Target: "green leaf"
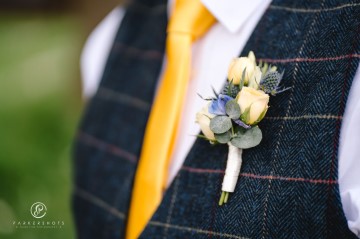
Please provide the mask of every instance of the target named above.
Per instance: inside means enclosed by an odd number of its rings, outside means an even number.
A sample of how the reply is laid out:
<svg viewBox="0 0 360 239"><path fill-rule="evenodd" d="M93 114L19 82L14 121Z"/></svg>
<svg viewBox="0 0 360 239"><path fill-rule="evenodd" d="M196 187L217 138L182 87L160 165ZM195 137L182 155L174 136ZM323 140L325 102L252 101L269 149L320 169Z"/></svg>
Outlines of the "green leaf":
<svg viewBox="0 0 360 239"><path fill-rule="evenodd" d="M232 93L233 89L233 81L232 79L229 83L228 94L229 92L228 96L229 95Z"/></svg>
<svg viewBox="0 0 360 239"><path fill-rule="evenodd" d="M209 140L206 136L199 134L197 135L195 135L195 137L207 140Z"/></svg>
<svg viewBox="0 0 360 239"><path fill-rule="evenodd" d="M251 148L256 146L261 142L262 138L262 133L259 127L256 126L249 129L244 132L238 132L236 137L232 138L231 140L231 144L238 148L245 149Z"/></svg>
<svg viewBox="0 0 360 239"><path fill-rule="evenodd" d="M266 71L267 72L269 64L268 66L268 63L265 62L264 65L261 70L263 75L265 75Z"/></svg>
<svg viewBox="0 0 360 239"><path fill-rule="evenodd" d="M222 134L229 130L232 126L232 123L230 118L226 116L217 116L213 118L212 118L210 122L210 128L213 133L218 134Z"/></svg>
<svg viewBox="0 0 360 239"><path fill-rule="evenodd" d="M248 124L248 123L250 119L250 112L251 104L249 107L245 109L245 111L241 114L240 118L244 123Z"/></svg>
<svg viewBox="0 0 360 239"><path fill-rule="evenodd" d="M234 119L239 119L241 113L240 112L240 107L238 103L234 100L231 100L227 102L225 106L226 112L226 113L230 118L236 120Z"/></svg>
<svg viewBox="0 0 360 239"><path fill-rule="evenodd" d="M242 73L241 81L240 82L239 87L240 92L241 90L244 85L245 81L246 67L245 67Z"/></svg>
<svg viewBox="0 0 360 239"><path fill-rule="evenodd" d="M228 131L222 134L214 134L215 136L215 138L219 143L224 144L225 144L229 142L231 138L231 134L230 131Z"/></svg>

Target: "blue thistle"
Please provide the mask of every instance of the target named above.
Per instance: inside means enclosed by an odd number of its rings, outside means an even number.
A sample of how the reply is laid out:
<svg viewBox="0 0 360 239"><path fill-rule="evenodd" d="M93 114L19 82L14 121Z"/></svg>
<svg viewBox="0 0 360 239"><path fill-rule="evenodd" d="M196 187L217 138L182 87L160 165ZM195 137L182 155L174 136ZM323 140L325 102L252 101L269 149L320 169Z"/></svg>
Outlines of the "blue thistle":
<svg viewBox="0 0 360 239"><path fill-rule="evenodd" d="M212 100L212 102L209 106L209 110L208 108L209 113L216 115L226 115L226 109L225 107L227 102L231 100L233 100L233 98L227 95L219 94L215 100Z"/></svg>
<svg viewBox="0 0 360 239"><path fill-rule="evenodd" d="M231 80L230 82L226 82L225 86L222 92L223 95L227 95L233 98L237 98L236 97L240 90L239 91L239 87L236 87Z"/></svg>
<svg viewBox="0 0 360 239"><path fill-rule="evenodd" d="M260 82L260 89L264 91L265 93L270 94L274 96L279 93L283 92L289 89L290 89L290 87L286 88L282 88L279 86L283 77L284 73L284 70L281 74L277 71L271 71L270 68L272 67L269 67L269 68L262 78Z"/></svg>

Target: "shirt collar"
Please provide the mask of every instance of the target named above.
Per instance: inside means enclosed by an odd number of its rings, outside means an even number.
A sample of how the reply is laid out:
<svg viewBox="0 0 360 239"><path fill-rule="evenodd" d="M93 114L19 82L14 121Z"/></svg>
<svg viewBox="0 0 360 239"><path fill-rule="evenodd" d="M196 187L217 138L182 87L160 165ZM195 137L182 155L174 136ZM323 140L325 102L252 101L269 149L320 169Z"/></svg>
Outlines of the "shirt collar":
<svg viewBox="0 0 360 239"><path fill-rule="evenodd" d="M269 5L272 0L253 0L249 1L239 0L200 0L203 4L217 19L219 23L223 25L226 29L232 33L237 32L241 27L254 12L261 4L265 4Z"/></svg>

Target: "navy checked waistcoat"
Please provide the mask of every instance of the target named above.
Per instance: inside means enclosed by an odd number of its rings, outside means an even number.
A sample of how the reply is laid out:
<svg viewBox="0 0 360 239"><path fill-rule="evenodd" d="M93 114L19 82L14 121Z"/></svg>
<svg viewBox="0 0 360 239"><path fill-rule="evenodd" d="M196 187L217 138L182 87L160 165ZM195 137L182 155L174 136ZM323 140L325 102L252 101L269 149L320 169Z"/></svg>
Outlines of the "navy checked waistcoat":
<svg viewBox="0 0 360 239"><path fill-rule="evenodd" d="M259 146L244 151L241 174L235 193L231 194L228 204L221 207L217 206L227 155L227 146L214 146L200 139L195 142L182 168L166 193L161 204L142 234L141 238L301 238L355 238L348 228L342 208L337 180L339 132L348 94L360 57L360 1L316 0L297 1L275 0L265 13L243 50L245 56L252 49L259 58L276 65L285 72L283 85L292 89L271 98L269 111L260 126L263 131L263 140ZM134 177L144 133L163 59L167 25L166 0L138 0L127 6L127 12L119 29L98 91L88 104L77 135L74 153L75 163L75 181L73 203L78 238L106 238L123 239Z"/></svg>

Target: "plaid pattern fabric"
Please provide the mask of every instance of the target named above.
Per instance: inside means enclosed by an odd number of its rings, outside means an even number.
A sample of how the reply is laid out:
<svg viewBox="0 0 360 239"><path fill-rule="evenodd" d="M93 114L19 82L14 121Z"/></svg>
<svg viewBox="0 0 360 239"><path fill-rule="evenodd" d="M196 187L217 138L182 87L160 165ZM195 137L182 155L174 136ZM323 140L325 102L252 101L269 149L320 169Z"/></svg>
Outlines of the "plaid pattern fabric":
<svg viewBox="0 0 360 239"><path fill-rule="evenodd" d="M356 238L348 229L341 205L337 177L339 133L346 100L360 57L360 1L351 2L342 0L296 1L275 0L267 10L246 45L243 54L253 49L258 57L285 70L283 85L292 89L271 99L269 111L260 126L263 130L263 141L258 147L244 151L242 171L235 193L231 194L229 203L221 207L217 206L227 155L227 146L213 146L202 140L196 141L186 159L184 165L165 195L163 201L140 238ZM74 209L79 238L123 238L136 163L139 156L143 135L164 53L166 21L166 2L162 0L143 1L130 6L119 31L98 92L89 104L79 130L75 150L75 172Z"/></svg>
<svg viewBox="0 0 360 239"><path fill-rule="evenodd" d="M126 220L136 166L137 159L140 153L143 136L155 89L162 65L166 34L167 17L166 6L166 0L153 0L151 1L138 1L127 6L127 12L119 29L98 90L87 106L77 137L74 153L75 161L75 181L73 203L76 225L79 238L114 238L119 239L123 238L126 224Z"/></svg>

